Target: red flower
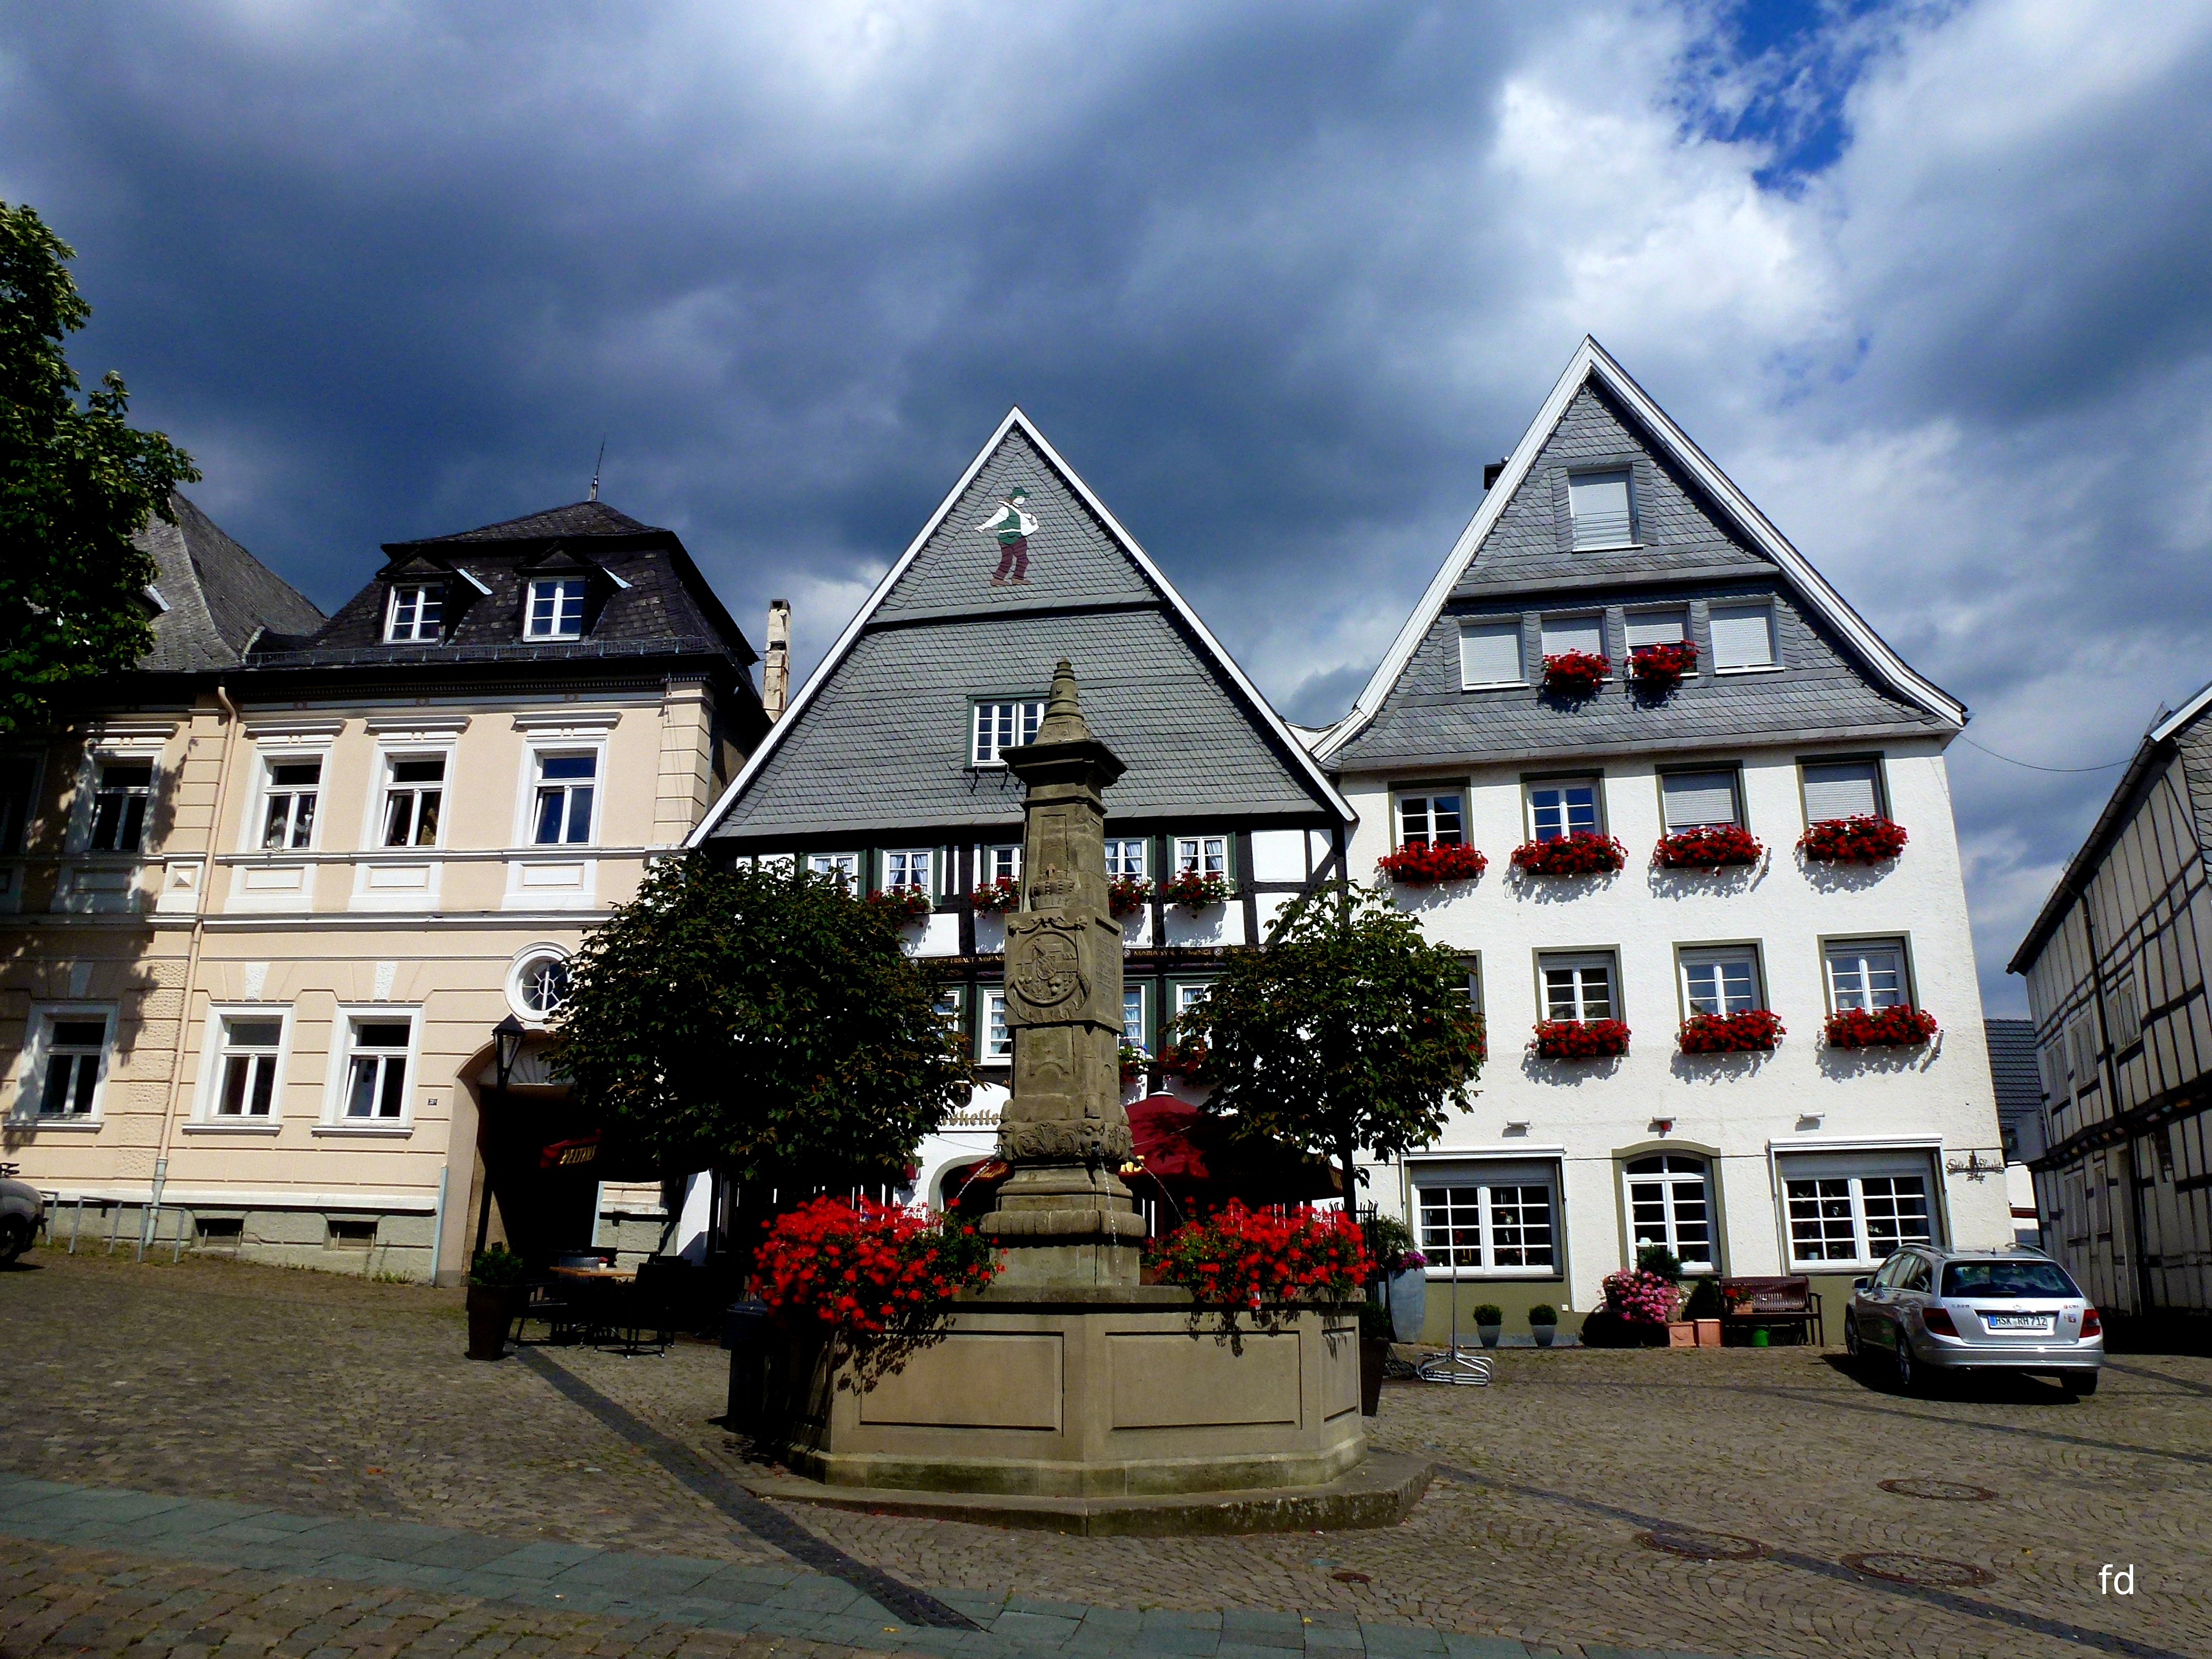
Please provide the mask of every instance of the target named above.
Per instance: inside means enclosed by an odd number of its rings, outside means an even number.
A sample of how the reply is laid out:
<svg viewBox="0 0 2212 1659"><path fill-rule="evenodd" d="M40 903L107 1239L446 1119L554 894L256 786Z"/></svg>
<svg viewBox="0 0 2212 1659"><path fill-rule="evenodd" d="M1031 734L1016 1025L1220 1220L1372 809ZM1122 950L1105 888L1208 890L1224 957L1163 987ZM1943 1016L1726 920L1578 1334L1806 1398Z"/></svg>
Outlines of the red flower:
<svg viewBox="0 0 2212 1659"><path fill-rule="evenodd" d="M1194 868L1184 870L1161 884L1158 894L1164 903L1181 907L1193 912L1224 903L1234 893L1234 888L1221 873L1203 873Z"/></svg>
<svg viewBox="0 0 2212 1659"><path fill-rule="evenodd" d="M1694 1013L1682 1023L1678 1036L1679 1048L1686 1054L1771 1051L1785 1030L1777 1015L1768 1009L1752 1009L1728 1015Z"/></svg>
<svg viewBox="0 0 2212 1659"><path fill-rule="evenodd" d="M1152 884L1145 878L1123 876L1115 878L1109 884L1108 897L1109 914L1117 918L1139 911L1149 903L1152 896Z"/></svg>
<svg viewBox="0 0 2212 1659"><path fill-rule="evenodd" d="M1416 842L1382 856L1376 866L1395 884L1418 885L1476 879L1487 869L1487 858L1477 849L1467 845Z"/></svg>
<svg viewBox="0 0 2212 1659"><path fill-rule="evenodd" d="M929 915L935 908L928 891L919 884L876 890L866 896L862 902L887 916L896 926L904 926Z"/></svg>
<svg viewBox="0 0 2212 1659"><path fill-rule="evenodd" d="M1373 1272L1361 1230L1344 1211L1319 1212L1305 1206L1255 1212L1233 1199L1219 1211L1189 1222L1148 1247L1147 1260L1160 1279L1188 1287L1200 1302L1252 1309L1316 1295L1346 1300Z"/></svg>
<svg viewBox="0 0 2212 1659"><path fill-rule="evenodd" d="M1627 1054L1631 1032L1624 1023L1613 1019L1588 1020L1545 1020L1537 1022L1530 1048L1544 1059L1587 1059L1615 1057Z"/></svg>
<svg viewBox="0 0 2212 1659"><path fill-rule="evenodd" d="M1576 651L1546 655L1543 659L1544 689L1568 697L1584 698L1595 695L1611 672L1610 659L1601 654Z"/></svg>
<svg viewBox="0 0 2212 1659"><path fill-rule="evenodd" d="M1018 908L1021 898L1019 884L1012 877L1002 877L974 889L969 896L971 903L977 914L996 914L1010 912Z"/></svg>
<svg viewBox="0 0 2212 1659"><path fill-rule="evenodd" d="M913 1310L940 1304L962 1291L983 1288L996 1276L1001 1264L989 1243L953 1218L860 1200L857 1205L825 1195L774 1219L755 1258L759 1294L785 1320L809 1318L862 1334L880 1334Z"/></svg>
<svg viewBox="0 0 2212 1659"><path fill-rule="evenodd" d="M1909 840L1904 827L1884 817L1860 815L1845 818L1817 821L1809 824L1797 843L1798 849L1808 861L1873 864L1897 858Z"/></svg>
<svg viewBox="0 0 2212 1659"><path fill-rule="evenodd" d="M1829 1046L1838 1048L1856 1048L1881 1046L1911 1047L1928 1042L1940 1029L1937 1019L1924 1011L1902 1004L1879 1010L1847 1009L1829 1014L1824 1025L1824 1038Z"/></svg>
<svg viewBox="0 0 2212 1659"><path fill-rule="evenodd" d="M1547 841L1532 841L1516 848L1510 859L1515 867L1530 874L1550 876L1573 876L1619 871L1625 866L1626 849L1617 839L1583 830Z"/></svg>
<svg viewBox="0 0 2212 1659"><path fill-rule="evenodd" d="M1631 678L1639 690L1649 695L1662 694L1677 685L1683 677L1694 670L1699 650L1693 641L1685 640L1680 641L1636 647L1631 649L1629 671Z"/></svg>
<svg viewBox="0 0 2212 1659"><path fill-rule="evenodd" d="M1698 827L1664 836L1656 845L1652 862L1661 867L1717 870L1723 866L1756 864L1764 854L1763 844L1739 825L1725 824Z"/></svg>

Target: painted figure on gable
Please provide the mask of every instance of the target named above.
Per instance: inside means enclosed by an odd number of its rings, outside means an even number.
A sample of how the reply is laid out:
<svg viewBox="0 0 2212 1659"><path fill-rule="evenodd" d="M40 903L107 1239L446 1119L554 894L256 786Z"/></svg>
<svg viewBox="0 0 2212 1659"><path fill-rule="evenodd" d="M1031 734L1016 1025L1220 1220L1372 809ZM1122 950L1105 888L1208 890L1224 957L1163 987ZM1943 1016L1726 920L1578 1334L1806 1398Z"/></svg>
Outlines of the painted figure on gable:
<svg viewBox="0 0 2212 1659"><path fill-rule="evenodd" d="M995 537L1000 549L1000 560L992 584L1025 583L1028 562L1028 537L1038 528L1039 520L1027 510L1027 495L1024 488L1017 485L1001 498L997 513L976 528L979 533Z"/></svg>

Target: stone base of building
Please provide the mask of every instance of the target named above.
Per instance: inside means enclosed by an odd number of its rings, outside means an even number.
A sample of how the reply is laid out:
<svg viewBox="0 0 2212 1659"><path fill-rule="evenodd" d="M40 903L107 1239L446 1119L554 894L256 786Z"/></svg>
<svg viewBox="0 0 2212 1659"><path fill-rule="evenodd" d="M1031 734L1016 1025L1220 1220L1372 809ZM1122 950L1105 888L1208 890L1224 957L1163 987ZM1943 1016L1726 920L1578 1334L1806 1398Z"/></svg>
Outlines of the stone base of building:
<svg viewBox="0 0 2212 1659"><path fill-rule="evenodd" d="M810 1338L784 1352L769 1388L776 1451L799 1476L823 1487L1085 1500L1206 1495L1217 1505L1253 1492L1326 1488L1353 1471L1367 1455L1359 1404L1358 1324L1351 1308L1288 1307L1229 1317L1194 1308L1187 1291L1167 1287L998 1287L959 1301L931 1340L883 1361L831 1356Z"/></svg>

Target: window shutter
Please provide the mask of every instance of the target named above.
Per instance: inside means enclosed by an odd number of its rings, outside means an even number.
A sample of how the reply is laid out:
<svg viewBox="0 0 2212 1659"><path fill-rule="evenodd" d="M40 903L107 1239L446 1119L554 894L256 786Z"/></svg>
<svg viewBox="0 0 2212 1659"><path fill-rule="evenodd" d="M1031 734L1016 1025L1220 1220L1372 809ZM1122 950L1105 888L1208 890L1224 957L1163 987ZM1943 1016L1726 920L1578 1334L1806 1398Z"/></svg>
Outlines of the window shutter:
<svg viewBox="0 0 2212 1659"><path fill-rule="evenodd" d="M1599 615L1545 620L1542 626L1542 652L1547 656L1572 652L1604 654L1602 619Z"/></svg>
<svg viewBox="0 0 2212 1659"><path fill-rule="evenodd" d="M1763 603L1748 605L1714 605L1710 613L1715 666L1721 669L1766 666L1775 664L1771 605Z"/></svg>
<svg viewBox="0 0 2212 1659"><path fill-rule="evenodd" d="M1521 683L1525 678L1522 661L1522 625L1519 617L1508 619L1463 623L1460 631L1462 687Z"/></svg>
<svg viewBox="0 0 2212 1659"><path fill-rule="evenodd" d="M1632 613L1626 617L1626 642L1632 651L1639 647L1678 643L1687 637L1686 614L1678 610Z"/></svg>
<svg viewBox="0 0 2212 1659"><path fill-rule="evenodd" d="M1621 470L1572 476L1569 481L1570 504L1574 530L1574 545L1578 548L1613 546L1628 543L1632 537L1629 471Z"/></svg>
<svg viewBox="0 0 2212 1659"><path fill-rule="evenodd" d="M1735 774L1724 771L1662 775L1662 786L1666 829L1668 834L1700 826L1736 823Z"/></svg>
<svg viewBox="0 0 2212 1659"><path fill-rule="evenodd" d="M1809 823L1876 814L1879 810L1875 763L1868 762L1805 766L1803 774L1806 811Z"/></svg>

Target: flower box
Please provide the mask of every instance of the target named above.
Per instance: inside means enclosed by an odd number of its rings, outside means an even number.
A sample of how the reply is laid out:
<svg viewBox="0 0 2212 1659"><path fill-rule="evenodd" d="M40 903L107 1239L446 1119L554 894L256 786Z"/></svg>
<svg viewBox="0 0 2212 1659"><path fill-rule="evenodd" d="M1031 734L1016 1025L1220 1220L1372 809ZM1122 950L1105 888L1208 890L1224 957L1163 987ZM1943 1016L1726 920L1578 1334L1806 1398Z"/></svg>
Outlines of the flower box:
<svg viewBox="0 0 2212 1659"><path fill-rule="evenodd" d="M1124 1041L1119 1047L1118 1061L1120 1081L1126 1087L1143 1076L1149 1063L1148 1058L1143 1050Z"/></svg>
<svg viewBox="0 0 2212 1659"><path fill-rule="evenodd" d="M1011 877L1000 877L994 881L977 887L969 895L971 903L977 915L991 915L1008 913L1019 908L1021 892L1019 883Z"/></svg>
<svg viewBox="0 0 2212 1659"><path fill-rule="evenodd" d="M1699 652L1694 641L1685 641L1632 647L1628 669L1631 680L1638 690L1651 696L1663 695L1677 687L1685 676L1694 672Z"/></svg>
<svg viewBox="0 0 2212 1659"><path fill-rule="evenodd" d="M1544 690L1563 696L1581 699L1594 696L1611 673L1611 659L1601 654L1576 651L1546 655L1543 659Z"/></svg>
<svg viewBox="0 0 2212 1659"><path fill-rule="evenodd" d="M1685 1054L1771 1052L1785 1030L1777 1015L1768 1009L1750 1009L1727 1015L1693 1013L1682 1023L1678 1036L1679 1049Z"/></svg>
<svg viewBox="0 0 2212 1659"><path fill-rule="evenodd" d="M1476 848L1464 844L1413 843L1385 855L1377 861L1377 868L1397 885L1424 885L1476 879L1487 869L1487 857Z"/></svg>
<svg viewBox="0 0 2212 1659"><path fill-rule="evenodd" d="M959 1293L988 1286L1002 1266L996 1247L956 1218L860 1200L857 1204L825 1195L774 1219L753 1259L759 1293L775 1315L786 1324L818 1323L861 1335L878 1335L931 1319Z"/></svg>
<svg viewBox="0 0 2212 1659"><path fill-rule="evenodd" d="M1847 1009L1829 1014L1824 1027L1824 1039L1831 1048L1851 1049L1875 1047L1911 1047L1927 1043L1941 1029L1935 1017L1921 1009L1901 1004L1879 1010Z"/></svg>
<svg viewBox="0 0 2212 1659"><path fill-rule="evenodd" d="M1603 1059L1620 1056L1627 1054L1631 1033L1626 1024L1616 1019L1588 1020L1546 1020L1536 1023L1530 1047L1540 1058L1551 1060Z"/></svg>
<svg viewBox="0 0 2212 1659"><path fill-rule="evenodd" d="M1764 845L1747 830L1733 823L1698 827L1663 836L1655 846L1653 865L1666 868L1717 871L1726 866L1757 865L1765 854Z"/></svg>
<svg viewBox="0 0 2212 1659"><path fill-rule="evenodd" d="M905 926L922 919L933 913L935 906L927 890L918 884L878 890L867 895L864 902L891 921L895 926Z"/></svg>
<svg viewBox="0 0 2212 1659"><path fill-rule="evenodd" d="M1234 888L1224 877L1218 873L1201 873L1194 870L1186 870L1160 884L1159 896L1164 903L1177 906L1194 913L1205 908L1224 903L1234 895Z"/></svg>
<svg viewBox="0 0 2212 1659"><path fill-rule="evenodd" d="M1844 818L1817 821L1809 824L1797 843L1798 849L1808 861L1870 865L1897 858L1907 843L1908 836L1903 826L1884 817L1863 815Z"/></svg>
<svg viewBox="0 0 2212 1659"><path fill-rule="evenodd" d="M1626 848L1617 839L1589 831L1577 831L1549 841L1533 841L1518 847L1510 857L1513 866L1528 874L1548 876L1575 876L1616 872L1625 867Z"/></svg>
<svg viewBox="0 0 2212 1659"><path fill-rule="evenodd" d="M1154 1057L1154 1063L1164 1075L1189 1079L1197 1077L1204 1069L1207 1057L1205 1044L1193 1041L1181 1043L1164 1042Z"/></svg>
<svg viewBox="0 0 2212 1659"><path fill-rule="evenodd" d="M1253 1211L1233 1199L1218 1211L1181 1225L1147 1249L1146 1265L1157 1281L1184 1285L1200 1304L1258 1311L1268 1304L1310 1298L1348 1302L1374 1272L1359 1224L1342 1210L1323 1212L1304 1207Z"/></svg>
<svg viewBox="0 0 2212 1659"><path fill-rule="evenodd" d="M1153 891L1152 884L1144 878L1120 877L1109 883L1108 901L1110 914L1117 919L1139 911L1151 902Z"/></svg>

